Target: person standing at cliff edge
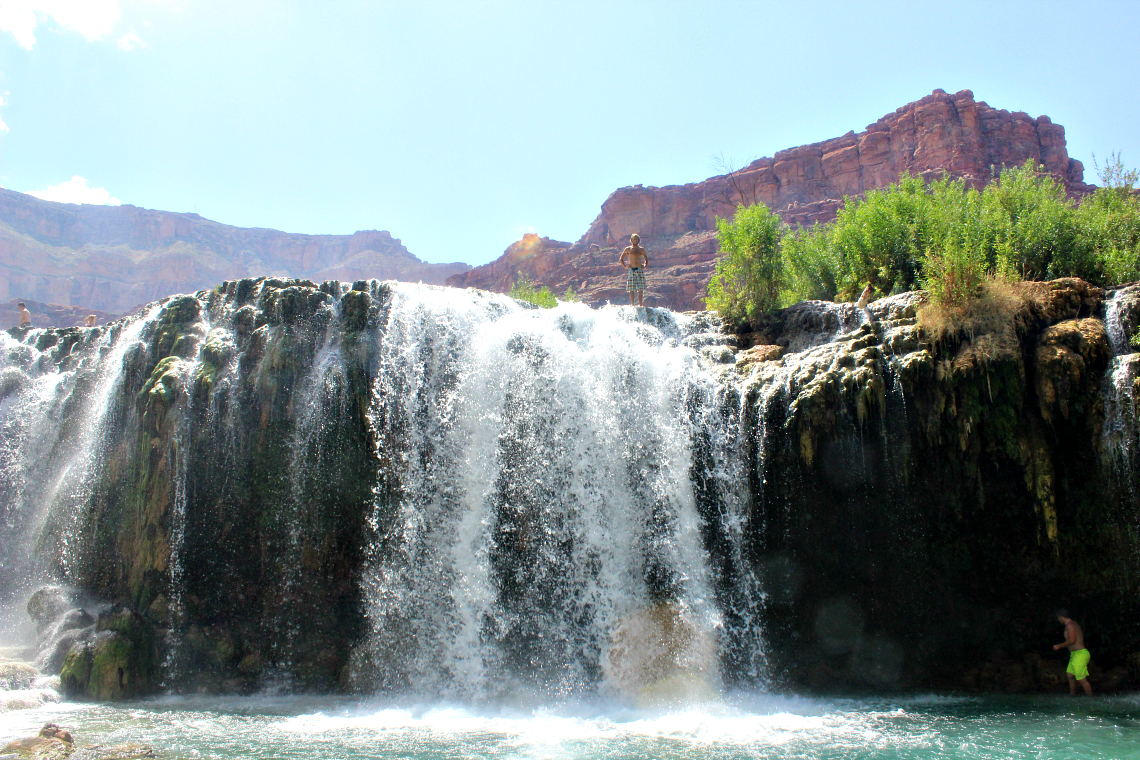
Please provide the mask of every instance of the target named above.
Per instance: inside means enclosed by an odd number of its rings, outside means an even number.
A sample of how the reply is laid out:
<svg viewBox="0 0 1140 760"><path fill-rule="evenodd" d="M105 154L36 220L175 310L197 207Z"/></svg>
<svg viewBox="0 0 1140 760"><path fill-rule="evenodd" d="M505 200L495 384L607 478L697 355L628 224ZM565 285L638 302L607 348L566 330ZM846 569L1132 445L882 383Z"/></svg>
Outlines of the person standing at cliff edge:
<svg viewBox="0 0 1140 760"><path fill-rule="evenodd" d="M31 313L28 311L24 302L18 302L19 318L19 327L31 327Z"/></svg>
<svg viewBox="0 0 1140 760"><path fill-rule="evenodd" d="M636 233L631 236L631 245L624 249L619 260L623 267L629 270L627 278L627 289L630 299L630 306L634 305L634 297L635 291L637 296L637 306L643 306L643 298L646 287L646 281L644 270L650 265L646 249L640 247L640 236Z"/></svg>
<svg viewBox="0 0 1140 760"><path fill-rule="evenodd" d="M1066 641L1053 646L1053 650L1057 651L1063 647L1068 648L1070 652L1069 664L1066 671L1071 695L1075 695L1077 682L1081 684L1086 695L1092 696L1092 687L1088 680L1088 665L1092 656L1084 645L1083 631L1080 625L1070 618L1067 610L1061 608L1055 612L1057 620L1065 627Z"/></svg>

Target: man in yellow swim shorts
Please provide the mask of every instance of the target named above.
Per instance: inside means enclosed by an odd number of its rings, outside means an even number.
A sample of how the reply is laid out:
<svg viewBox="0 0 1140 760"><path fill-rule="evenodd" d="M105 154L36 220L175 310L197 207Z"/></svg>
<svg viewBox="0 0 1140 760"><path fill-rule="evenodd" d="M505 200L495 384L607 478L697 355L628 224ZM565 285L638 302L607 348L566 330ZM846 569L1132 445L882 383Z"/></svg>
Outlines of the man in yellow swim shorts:
<svg viewBox="0 0 1140 760"><path fill-rule="evenodd" d="M1070 693L1075 696L1077 683L1081 684L1086 695L1092 696L1092 687L1088 680L1088 665L1092 656L1085 647L1081 626L1069 617L1068 610L1060 609L1055 612L1058 621L1065 627L1066 640L1052 647L1055 652L1065 646L1070 652L1070 658L1067 671Z"/></svg>

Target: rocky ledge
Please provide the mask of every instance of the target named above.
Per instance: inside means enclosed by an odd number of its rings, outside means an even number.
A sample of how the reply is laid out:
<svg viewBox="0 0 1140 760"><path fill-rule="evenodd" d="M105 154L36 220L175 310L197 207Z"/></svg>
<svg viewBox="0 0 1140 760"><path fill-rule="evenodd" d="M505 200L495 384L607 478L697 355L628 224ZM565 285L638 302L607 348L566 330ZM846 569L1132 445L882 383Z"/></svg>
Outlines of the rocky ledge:
<svg viewBox="0 0 1140 760"><path fill-rule="evenodd" d="M70 732L53 723L46 723L36 736L12 741L0 751L0 758L7 760L142 760L159 757L150 746L137 743L129 743L117 745L89 745L77 746Z"/></svg>
<svg viewBox="0 0 1140 760"><path fill-rule="evenodd" d="M757 541L750 561L767 580L771 668L796 688L928 688L997 691L1064 690L1064 658L1051 648L1061 631L1050 610L1067 605L1084 625L1094 660L1093 684L1101 690L1140 685L1140 610L1134 601L1140 575L1132 561L1137 492L1128 487L1138 445L1135 417L1140 380L1126 371L1138 354L1114 356L1111 333L1140 323L1140 288L1129 288L1108 304L1104 292L1078 279L1012 286L992 296L984 311L932 326L922 292L880 299L864 314L852 304L805 302L775 314L757 331L736 337L743 349L720 356L725 386L734 388L750 453L749 476ZM1106 308L1112 308L1112 330L1106 330Z"/></svg>

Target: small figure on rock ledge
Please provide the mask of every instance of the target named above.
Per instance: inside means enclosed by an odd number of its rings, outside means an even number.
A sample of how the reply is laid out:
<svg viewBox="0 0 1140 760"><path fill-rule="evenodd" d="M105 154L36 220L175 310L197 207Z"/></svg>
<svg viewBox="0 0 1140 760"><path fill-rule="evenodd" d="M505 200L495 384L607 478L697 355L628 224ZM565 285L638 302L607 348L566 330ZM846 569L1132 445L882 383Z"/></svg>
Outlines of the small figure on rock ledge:
<svg viewBox="0 0 1140 760"><path fill-rule="evenodd" d="M31 327L31 315L24 302L18 302L19 318L19 322L18 327Z"/></svg>
<svg viewBox="0 0 1140 760"><path fill-rule="evenodd" d="M627 289L630 299L630 306L634 305L634 295L636 291L636 305L642 307L643 303L644 292L646 288L645 268L649 265L649 261L646 249L640 246L640 236L636 233L631 236L631 244L624 249L619 260L623 267L629 270L627 278Z"/></svg>

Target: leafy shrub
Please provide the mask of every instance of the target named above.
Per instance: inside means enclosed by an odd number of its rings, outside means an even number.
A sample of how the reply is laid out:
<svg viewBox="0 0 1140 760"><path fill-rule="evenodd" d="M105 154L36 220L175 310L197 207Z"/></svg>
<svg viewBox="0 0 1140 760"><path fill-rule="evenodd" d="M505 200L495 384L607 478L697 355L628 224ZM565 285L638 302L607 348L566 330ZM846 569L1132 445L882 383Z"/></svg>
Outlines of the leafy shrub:
<svg viewBox="0 0 1140 760"><path fill-rule="evenodd" d="M554 308L557 304L557 299L548 286L537 287L535 283L525 274L520 274L509 293L512 298L533 304L542 308Z"/></svg>
<svg viewBox="0 0 1140 760"><path fill-rule="evenodd" d="M739 208L733 220L717 218L717 230L721 253L708 288L707 305L732 322L744 323L778 307L783 283L783 262L780 249L780 242L787 229L778 217L762 204Z"/></svg>
<svg viewBox="0 0 1140 760"><path fill-rule="evenodd" d="M921 281L933 301L950 305L961 304L976 297L986 277L987 269L985 258L977 249L962 244L951 237L940 251L930 251L926 257L924 274Z"/></svg>
<svg viewBox="0 0 1140 760"><path fill-rule="evenodd" d="M1080 204L1077 214L1082 233L1088 239L1095 258L1099 263L1104 283L1122 283L1140 279L1140 196L1135 189L1140 173L1133 169L1125 169L1118 153L1113 153L1105 167L1097 167L1102 186Z"/></svg>
<svg viewBox="0 0 1140 760"><path fill-rule="evenodd" d="M1140 194L1134 188L1140 172L1125 169L1116 153L1101 173L1102 186L1078 205L1055 178L1045 173L1033 162L1005 170L981 191L946 176L928 184L919 177L903 174L896 184L847 199L833 222L791 232L763 205L740 208L734 221L718 220L722 255L709 288L708 307L741 324L767 311L802 299L854 299L868 281L880 292L895 293L925 286L935 301L958 306L982 292L986 277L1005 283L1011 279L1041 280L1074 275L1099 286L1140 279Z"/></svg>
<svg viewBox="0 0 1140 760"><path fill-rule="evenodd" d="M832 227L830 238L831 245L839 261L839 294L850 300L854 299L868 281L880 292L901 292L914 289L920 273L922 260L932 240L941 240L943 236L929 193L920 177L903 174L898 183L884 189L870 191L861 198L847 197Z"/></svg>
<svg viewBox="0 0 1140 760"><path fill-rule="evenodd" d="M831 241L832 225L820 224L809 228L790 231L781 239L781 251L785 280L785 287L781 294L781 305L787 305L802 300L833 300L839 292L839 277L842 263L841 258Z"/></svg>

